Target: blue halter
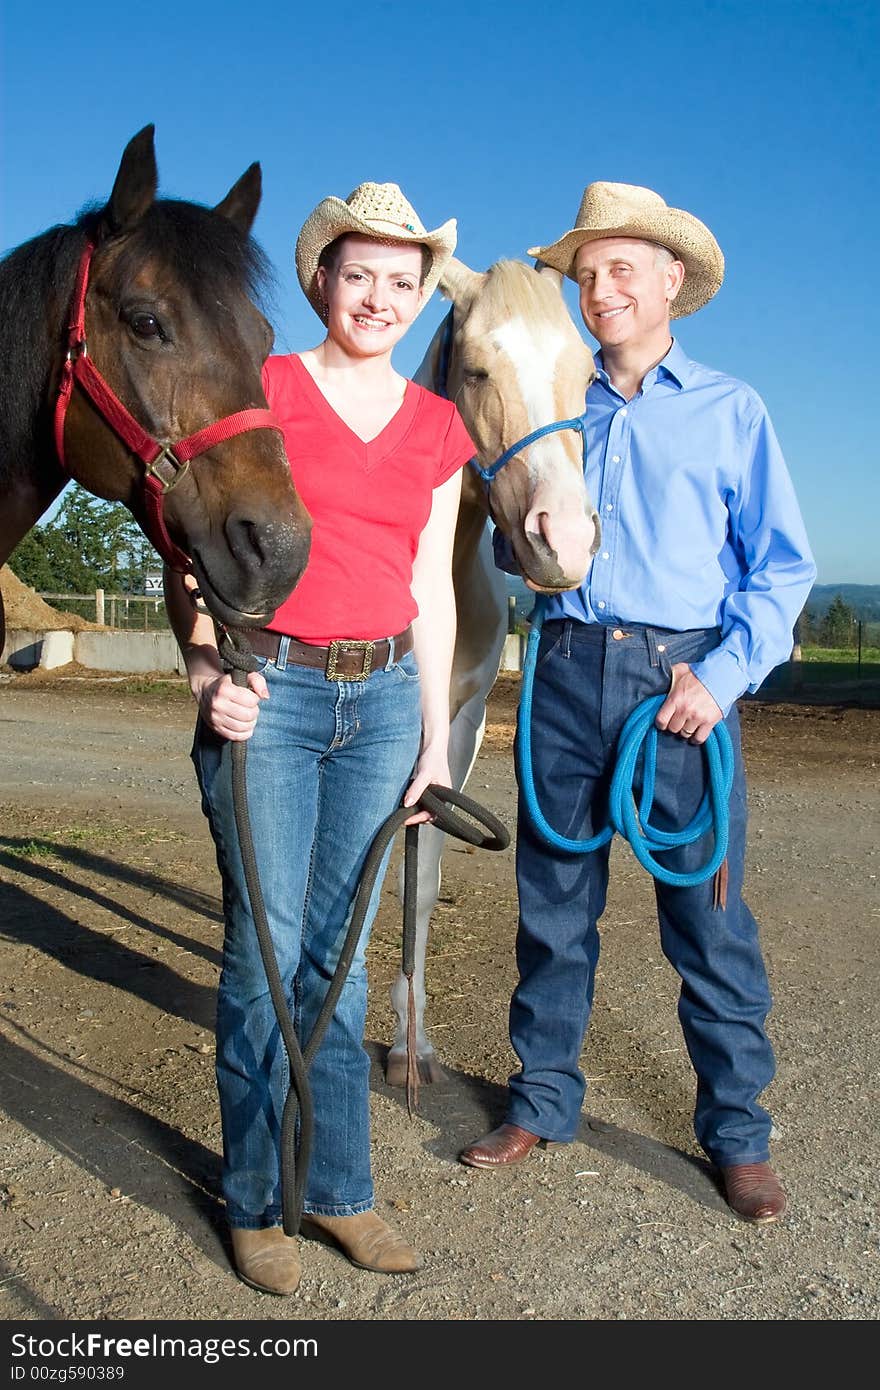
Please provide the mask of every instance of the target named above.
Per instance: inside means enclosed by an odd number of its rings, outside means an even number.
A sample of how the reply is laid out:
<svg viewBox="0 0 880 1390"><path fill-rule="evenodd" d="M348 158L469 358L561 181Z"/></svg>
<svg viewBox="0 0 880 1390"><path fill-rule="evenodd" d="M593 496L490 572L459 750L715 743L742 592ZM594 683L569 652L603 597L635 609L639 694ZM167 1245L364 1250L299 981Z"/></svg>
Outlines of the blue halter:
<svg viewBox="0 0 880 1390"><path fill-rule="evenodd" d="M582 442L582 461L585 470L587 459L587 443L583 418L577 417L544 425L514 443L503 454L487 467L481 466L476 457L469 461L470 465L483 482L488 486L511 459L540 438L562 430L570 429L580 434ZM444 320L438 371L438 393L448 399L447 382L452 343L454 306Z"/></svg>

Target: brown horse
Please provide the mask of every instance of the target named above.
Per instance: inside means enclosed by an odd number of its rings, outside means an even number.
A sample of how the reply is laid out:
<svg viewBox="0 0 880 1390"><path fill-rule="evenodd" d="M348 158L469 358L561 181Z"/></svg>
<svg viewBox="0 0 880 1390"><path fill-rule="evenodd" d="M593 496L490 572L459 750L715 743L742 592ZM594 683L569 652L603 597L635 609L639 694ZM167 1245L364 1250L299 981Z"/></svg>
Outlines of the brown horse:
<svg viewBox="0 0 880 1390"><path fill-rule="evenodd" d="M507 629L507 592L504 577L494 564L488 517L509 538L521 571L534 589L550 593L577 587L586 576L599 541L598 517L585 489L582 435L573 427L552 431L529 443L527 437L557 422L576 422L583 416L586 391L595 373L592 356L564 305L559 272L504 260L479 274L453 259L439 286L453 304L452 334L441 324L415 376L423 386L454 398L478 450L477 464L493 477L487 483L475 468L465 468L453 563L458 622L451 695L450 769L454 786L463 787L482 740L487 696L497 676ZM443 1075L424 1027L426 953L430 916L439 894L443 834L431 826L423 826L419 856L414 992L419 1076L426 1082ZM391 1084L405 1084L408 983L402 973L392 988L392 1004L397 1017L395 1037L386 1062L386 1077ZM497 465L510 450L509 462Z"/></svg>
<svg viewBox="0 0 880 1390"><path fill-rule="evenodd" d="M259 164L253 164L214 209L179 200L158 199L152 125L134 137L125 149L107 205L81 215L75 225L55 227L7 254L0 266L0 564L72 477L101 498L125 503L159 552L178 569L192 569L207 606L218 620L244 626L263 625L292 590L307 561L311 521L293 487L280 431L267 410L259 372L274 338L255 302L266 266L249 233L262 195ZM3 635L2 601L0 597L0 648Z"/></svg>

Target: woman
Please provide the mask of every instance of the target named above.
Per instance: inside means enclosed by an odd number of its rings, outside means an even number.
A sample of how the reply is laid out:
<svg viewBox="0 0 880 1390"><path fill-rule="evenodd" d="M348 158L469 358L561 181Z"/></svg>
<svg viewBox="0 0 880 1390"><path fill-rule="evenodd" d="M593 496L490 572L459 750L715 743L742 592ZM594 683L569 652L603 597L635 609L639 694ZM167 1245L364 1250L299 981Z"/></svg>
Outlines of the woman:
<svg viewBox="0 0 880 1390"><path fill-rule="evenodd" d="M193 755L223 880L226 932L217 1011L217 1071L224 1144L223 1183L237 1272L244 1281L268 1293L292 1293L301 1278L297 1242L281 1231L279 1128L289 1071L265 977L237 842L232 798L231 743L248 739L247 798L272 939L300 1039L308 1039L339 957L364 859L381 824L399 804L414 805L429 783L448 785L448 696L455 623L451 558L462 466L475 451L454 406L406 380L392 368L391 352L429 299L455 246L455 221L428 233L396 185L361 184L346 201L328 197L309 216L298 238L295 263L302 288L327 328L321 344L303 354L269 358L263 371L267 400L283 425L294 480L314 523L306 574L267 628L248 635L261 667L241 688L220 667L211 620L195 613L182 581L169 579L168 606L200 712ZM362 1045L367 999L365 950L380 891L380 874L351 970L309 1075L315 1111L313 1151L305 1190L303 1232L335 1243L356 1266L387 1272L412 1272L421 1262L413 1247L374 1212L369 1147L369 1059Z"/></svg>

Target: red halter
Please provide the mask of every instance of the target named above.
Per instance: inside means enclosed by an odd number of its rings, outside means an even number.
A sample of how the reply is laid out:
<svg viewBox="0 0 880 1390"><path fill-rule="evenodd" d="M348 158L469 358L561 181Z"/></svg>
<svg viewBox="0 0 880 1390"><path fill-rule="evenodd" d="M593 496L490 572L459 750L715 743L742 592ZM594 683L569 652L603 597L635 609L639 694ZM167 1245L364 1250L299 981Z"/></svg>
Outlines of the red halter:
<svg viewBox="0 0 880 1390"><path fill-rule="evenodd" d="M144 494L146 513L145 533L162 558L176 571L190 570L191 560L170 538L163 515L163 497L185 476L191 460L215 446L252 429L271 428L281 432L282 427L269 409L249 409L229 415L174 444L162 443L142 428L119 399L89 358L85 330L85 306L91 259L96 246L88 241L80 258L71 306L67 353L63 368L55 410L55 442L59 460L65 471L64 430L66 413L76 381L114 432L145 465Z"/></svg>

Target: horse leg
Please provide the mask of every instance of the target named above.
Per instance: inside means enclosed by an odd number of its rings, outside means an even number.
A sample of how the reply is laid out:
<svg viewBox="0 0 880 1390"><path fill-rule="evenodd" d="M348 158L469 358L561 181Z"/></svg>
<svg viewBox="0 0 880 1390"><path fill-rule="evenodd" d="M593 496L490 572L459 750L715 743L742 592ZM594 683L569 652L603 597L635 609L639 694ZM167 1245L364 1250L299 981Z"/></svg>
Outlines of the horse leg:
<svg viewBox="0 0 880 1390"><path fill-rule="evenodd" d="M456 791L463 788L479 750L485 725L486 700L498 674L507 628L506 578L494 565L491 538L485 523L485 513L463 506L459 519L453 567L458 619L451 685L452 718L450 727L449 760L451 782ZM425 1030L425 967L430 918L439 894L445 834L426 824L420 833L416 912L416 944L413 981L416 1027L415 1045L420 1077L425 1082L439 1081L444 1075ZM401 971L391 990L391 1001L397 1019L394 1040L386 1061L386 1080L393 1085L405 1085L408 983Z"/></svg>
<svg viewBox="0 0 880 1390"><path fill-rule="evenodd" d="M429 1083L443 1080L444 1073L425 1030L425 967L430 919L439 895L441 882L441 862L446 836L432 825L424 825L420 832L416 919L416 939L413 984L416 1024L415 1044L420 1080ZM453 785L460 790L469 776L483 737L487 690L480 688L460 709L450 725L449 762ZM396 1018L395 1036L386 1061L385 1074L388 1085L403 1086L407 1081L407 1012L409 984L401 971L391 989L391 1002Z"/></svg>
<svg viewBox="0 0 880 1390"><path fill-rule="evenodd" d="M445 839L445 834L428 823L420 827L417 883L416 888L416 933L412 987L414 996L416 1025L415 1048L420 1080L426 1084L443 1080L443 1072L424 1030L424 1020L426 1000L425 981L425 962L431 913L439 895L441 876L441 860ZM385 1072L388 1085L405 1086L407 1076L407 1030L409 983L401 970L391 989L391 1003L396 1016L395 1037L386 1059Z"/></svg>

